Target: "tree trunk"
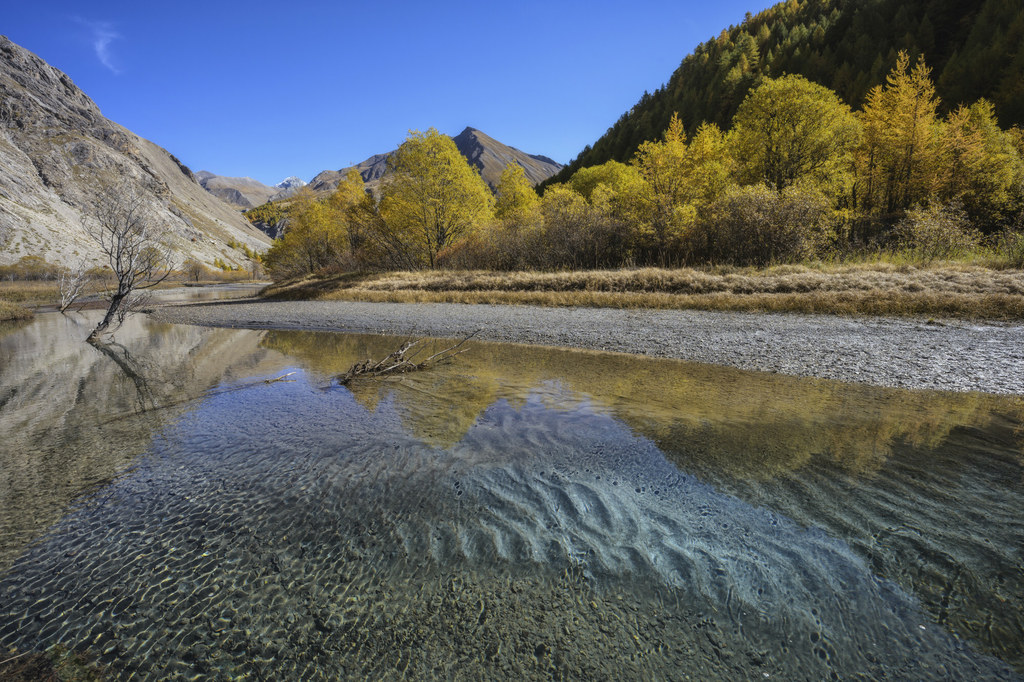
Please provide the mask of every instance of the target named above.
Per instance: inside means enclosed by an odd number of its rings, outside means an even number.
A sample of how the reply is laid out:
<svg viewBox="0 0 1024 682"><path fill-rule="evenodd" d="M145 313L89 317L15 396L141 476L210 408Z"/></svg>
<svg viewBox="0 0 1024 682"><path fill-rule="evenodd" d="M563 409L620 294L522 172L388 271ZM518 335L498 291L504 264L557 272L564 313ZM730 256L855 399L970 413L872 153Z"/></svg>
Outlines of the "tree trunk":
<svg viewBox="0 0 1024 682"><path fill-rule="evenodd" d="M127 294L118 292L112 296L110 304L102 320L86 339L90 343L97 343L103 333L109 326Z"/></svg>

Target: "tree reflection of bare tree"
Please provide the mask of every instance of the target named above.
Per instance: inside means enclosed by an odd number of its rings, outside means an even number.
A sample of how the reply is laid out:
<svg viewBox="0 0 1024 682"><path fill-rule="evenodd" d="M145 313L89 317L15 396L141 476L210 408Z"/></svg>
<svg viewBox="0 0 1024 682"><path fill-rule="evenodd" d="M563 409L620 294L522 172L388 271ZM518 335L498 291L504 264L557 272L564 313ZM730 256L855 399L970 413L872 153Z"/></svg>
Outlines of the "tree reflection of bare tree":
<svg viewBox="0 0 1024 682"><path fill-rule="evenodd" d="M107 343L96 343L90 344L104 355L111 359L128 379L134 384L136 391L136 412L141 413L158 408L153 392L140 364L134 360L129 349L123 345L114 341Z"/></svg>

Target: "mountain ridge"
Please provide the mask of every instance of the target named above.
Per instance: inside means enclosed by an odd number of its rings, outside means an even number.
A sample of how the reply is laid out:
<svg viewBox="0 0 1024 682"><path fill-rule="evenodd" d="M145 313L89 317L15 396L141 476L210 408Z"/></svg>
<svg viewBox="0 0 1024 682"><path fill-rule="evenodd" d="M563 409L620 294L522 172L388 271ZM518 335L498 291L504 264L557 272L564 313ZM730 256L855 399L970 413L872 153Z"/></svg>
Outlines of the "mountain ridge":
<svg viewBox="0 0 1024 682"><path fill-rule="evenodd" d="M530 154L500 142L471 126L467 126L462 132L451 138L462 155L481 172L481 176L493 191L496 187L502 171L507 163L515 162L523 166L527 178L535 185L550 177L561 169L562 165L543 155ZM333 191L344 178L352 167L359 171L366 186L375 192L387 171L387 159L398 150L374 155L357 164L337 170L325 170L315 176L308 185L315 192Z"/></svg>
<svg viewBox="0 0 1024 682"><path fill-rule="evenodd" d="M245 257L231 246L239 243L259 252L268 246L268 238L248 223L238 211L205 191L191 170L171 153L103 116L95 102L72 82L69 76L4 36L0 36L0 235L8 235L0 245L0 263L11 263L26 255L38 256L55 263L68 263L80 260L92 265L104 264L104 257L84 227L101 192L102 183L129 183L142 190L155 224L165 229L177 255L211 262L217 258L236 265L245 265Z"/></svg>

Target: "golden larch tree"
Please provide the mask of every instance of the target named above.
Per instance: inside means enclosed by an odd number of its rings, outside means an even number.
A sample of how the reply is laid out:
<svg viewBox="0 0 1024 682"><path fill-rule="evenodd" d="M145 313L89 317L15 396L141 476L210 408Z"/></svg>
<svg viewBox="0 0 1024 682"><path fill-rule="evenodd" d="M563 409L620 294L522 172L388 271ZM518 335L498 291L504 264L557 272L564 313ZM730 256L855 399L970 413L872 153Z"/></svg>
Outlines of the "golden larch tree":
<svg viewBox="0 0 1024 682"><path fill-rule="evenodd" d="M411 131L409 137L388 160L390 176L381 190L380 213L390 230L401 238L417 261L432 268L436 267L438 253L458 240L470 235L493 218L493 196L479 174L460 153L452 139L432 128L425 132Z"/></svg>

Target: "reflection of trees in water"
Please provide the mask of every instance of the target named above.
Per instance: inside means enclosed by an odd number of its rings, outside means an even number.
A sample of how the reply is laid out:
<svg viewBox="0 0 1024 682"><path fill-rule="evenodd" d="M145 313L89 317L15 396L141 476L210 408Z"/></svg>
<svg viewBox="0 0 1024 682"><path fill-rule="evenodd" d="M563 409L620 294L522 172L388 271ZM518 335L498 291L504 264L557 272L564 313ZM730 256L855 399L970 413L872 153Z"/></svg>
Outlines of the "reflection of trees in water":
<svg viewBox="0 0 1024 682"><path fill-rule="evenodd" d="M450 445L459 441L487 407L502 398L516 405L540 390L554 409L573 407L582 399L626 422L638 432L652 439L682 468L724 472L734 476L767 479L801 468L816 457L824 458L851 474L876 471L891 455L895 445L904 443L925 451L940 446L957 427L984 428L998 411L1024 421L1022 400L983 395L909 391L748 372L733 369L622 355L479 343L449 366L384 382L366 381L350 387L356 399L372 411L384 396L391 398L412 434L431 445ZM391 338L307 332L268 332L263 345L302 359L312 370L327 376L339 373L358 360L390 351L396 342Z"/></svg>
<svg viewBox="0 0 1024 682"><path fill-rule="evenodd" d="M107 483L149 446L153 436L189 408L181 403L184 398L201 396L222 381L266 370L267 353L258 348L260 333L153 324L144 318L129 319L118 333L118 344L96 347L82 342L95 323L95 318L45 314L0 338L0 433L6 434L0 444L0 555L0 568L15 558L23 546L60 517L73 498Z"/></svg>
<svg viewBox="0 0 1024 682"><path fill-rule="evenodd" d="M156 408L157 404L148 381L143 374L143 370L133 358L129 349L119 342L90 344L102 354L111 359L123 373L125 377L131 381L136 391L135 403L137 412L141 413Z"/></svg>
<svg viewBox="0 0 1024 682"><path fill-rule="evenodd" d="M1024 583L1016 558L1021 539L1013 515L1020 512L1024 400L1014 397L899 390L747 372L732 369L618 355L479 343L452 365L386 382L368 382L351 387L357 400L372 410L383 397L391 401L411 434L428 444L446 446L457 443L490 405L501 398L516 404L533 395L551 409L575 409L584 403L615 416L654 442L678 467L754 505L770 508L809 526L817 526L851 544L879 576L892 579L918 596L937 621L1006 660L1009 642L1024 642ZM317 333L271 332L263 344L302 359L315 371L331 376L357 360L395 345L394 339ZM1020 670L1024 659L1011 660ZM974 501L986 511L969 508Z"/></svg>

